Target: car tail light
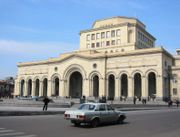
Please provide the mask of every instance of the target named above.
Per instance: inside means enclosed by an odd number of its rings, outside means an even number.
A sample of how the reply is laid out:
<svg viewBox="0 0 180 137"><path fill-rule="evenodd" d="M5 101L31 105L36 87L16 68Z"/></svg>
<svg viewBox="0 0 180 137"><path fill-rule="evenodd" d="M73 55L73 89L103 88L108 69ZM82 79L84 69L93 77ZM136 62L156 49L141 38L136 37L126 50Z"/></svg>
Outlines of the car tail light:
<svg viewBox="0 0 180 137"><path fill-rule="evenodd" d="M64 118L70 118L70 114L64 114Z"/></svg>
<svg viewBox="0 0 180 137"><path fill-rule="evenodd" d="M85 115L79 115L76 117L80 120L85 120Z"/></svg>

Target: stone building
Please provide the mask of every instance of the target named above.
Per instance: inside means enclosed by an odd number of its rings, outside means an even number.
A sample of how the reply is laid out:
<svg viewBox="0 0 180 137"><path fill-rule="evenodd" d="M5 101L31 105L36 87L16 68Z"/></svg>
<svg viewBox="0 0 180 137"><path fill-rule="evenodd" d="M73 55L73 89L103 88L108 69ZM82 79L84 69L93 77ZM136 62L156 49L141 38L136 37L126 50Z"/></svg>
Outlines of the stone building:
<svg viewBox="0 0 180 137"><path fill-rule="evenodd" d="M155 38L146 30L146 26L142 22L135 18L123 17L119 16L95 21L91 29L80 31L80 49L69 53L65 53L56 58L52 58L41 61L18 63L18 73L15 86L15 95L24 96L49 96L67 97L78 98L84 95L87 97L95 98L105 96L109 99L116 99L125 98L130 100L134 97L143 98L155 98L160 100L172 97L180 98L180 50L177 50L177 55L174 56L161 47L155 47Z"/></svg>

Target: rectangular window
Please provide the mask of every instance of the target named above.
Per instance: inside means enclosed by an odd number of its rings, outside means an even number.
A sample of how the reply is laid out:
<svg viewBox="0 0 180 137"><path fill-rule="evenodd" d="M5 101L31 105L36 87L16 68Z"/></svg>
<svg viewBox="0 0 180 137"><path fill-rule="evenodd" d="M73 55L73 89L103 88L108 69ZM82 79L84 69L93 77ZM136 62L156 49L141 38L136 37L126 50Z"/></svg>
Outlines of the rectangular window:
<svg viewBox="0 0 180 137"><path fill-rule="evenodd" d="M109 46L110 45L110 41L106 41L106 46Z"/></svg>
<svg viewBox="0 0 180 137"><path fill-rule="evenodd" d="M120 36L121 31L120 30L119 28L117 31L116 29L116 36Z"/></svg>
<svg viewBox="0 0 180 137"><path fill-rule="evenodd" d="M90 40L90 36L89 33L86 37L86 40L89 41Z"/></svg>
<svg viewBox="0 0 180 137"><path fill-rule="evenodd" d="M110 38L110 31L107 31L106 34L106 38Z"/></svg>
<svg viewBox="0 0 180 137"><path fill-rule="evenodd" d="M173 88L173 95L177 95L177 88Z"/></svg>
<svg viewBox="0 0 180 137"><path fill-rule="evenodd" d="M111 33L111 37L115 37L115 30L112 30Z"/></svg>
<svg viewBox="0 0 180 137"><path fill-rule="evenodd" d="M93 49L95 47L95 43L92 43L91 46Z"/></svg>
<svg viewBox="0 0 180 137"><path fill-rule="evenodd" d="M97 33L96 35L96 39L100 39L100 33Z"/></svg>
<svg viewBox="0 0 180 137"><path fill-rule="evenodd" d="M115 40L112 40L111 43L111 45L115 45Z"/></svg>
<svg viewBox="0 0 180 137"><path fill-rule="evenodd" d="M99 47L100 45L98 41L96 44L96 47Z"/></svg>
<svg viewBox="0 0 180 137"><path fill-rule="evenodd" d="M95 40L95 34L92 34L91 36L91 40Z"/></svg>
<svg viewBox="0 0 180 137"><path fill-rule="evenodd" d="M101 34L101 38L105 38L105 32L102 32Z"/></svg>

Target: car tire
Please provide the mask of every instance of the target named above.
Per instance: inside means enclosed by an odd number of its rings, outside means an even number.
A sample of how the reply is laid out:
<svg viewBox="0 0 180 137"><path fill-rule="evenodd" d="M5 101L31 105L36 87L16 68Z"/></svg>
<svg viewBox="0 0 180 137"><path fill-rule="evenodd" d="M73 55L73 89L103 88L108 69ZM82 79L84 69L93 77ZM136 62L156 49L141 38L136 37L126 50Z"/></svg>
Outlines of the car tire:
<svg viewBox="0 0 180 137"><path fill-rule="evenodd" d="M125 117L124 116L120 116L117 121L118 124L123 124L124 122Z"/></svg>
<svg viewBox="0 0 180 137"><path fill-rule="evenodd" d="M91 127L94 128L98 126L99 124L99 119L95 118L97 119L93 119L91 122Z"/></svg>
<svg viewBox="0 0 180 137"><path fill-rule="evenodd" d="M74 122L74 125L77 127L81 126L80 125L80 123L76 122Z"/></svg>

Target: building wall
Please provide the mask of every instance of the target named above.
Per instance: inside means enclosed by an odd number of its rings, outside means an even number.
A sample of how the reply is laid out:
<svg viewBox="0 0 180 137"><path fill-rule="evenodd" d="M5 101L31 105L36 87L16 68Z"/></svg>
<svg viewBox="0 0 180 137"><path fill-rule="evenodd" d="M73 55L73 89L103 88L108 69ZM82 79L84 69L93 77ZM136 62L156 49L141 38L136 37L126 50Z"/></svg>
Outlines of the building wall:
<svg viewBox="0 0 180 137"><path fill-rule="evenodd" d="M93 96L92 91L93 90L92 79L94 75L98 75L99 79L99 96L105 95L108 96L108 78L110 74L114 75L115 79L115 98L120 98L121 94L121 74L127 74L128 78L128 98L134 98L134 76L137 72L141 74L142 88L142 98L148 98L148 75L151 71L155 74L156 80L156 97L162 99L164 96L163 92L163 87L162 56L162 52L155 52L144 54L144 52L140 50L142 52L135 54L122 54L121 57L118 53L104 54L107 56L99 56L95 57L96 55L95 53L93 58L86 56L82 56L76 55L59 62L49 63L42 65L35 65L23 67L19 67L19 71L18 77L16 82L19 86L15 95L19 95L20 87L21 80L25 79L25 91L26 91L24 95L27 95L28 80L32 78L33 84L37 78L40 80L40 95L42 95L42 82L44 78L48 78L48 96L52 96L54 92L54 78L58 76L60 85L59 88L59 96L64 97L69 95L69 79L72 73L77 71L80 72L83 78L83 84L82 89L85 96L89 97ZM34 85L33 87L32 96L35 96ZM96 64L96 67L93 65Z"/></svg>
<svg viewBox="0 0 180 137"><path fill-rule="evenodd" d="M30 96L36 96L36 81L39 80L39 96L43 96L45 87L44 80L47 79L47 96L54 96L57 82L56 81L57 77L59 81L58 90L59 92L58 96L63 97L69 97L71 86L70 87L71 76L77 72L78 77L82 77L82 95L89 97L93 97L94 91L93 80L94 76L98 76L99 82L99 96L105 96L107 97L112 96L116 99L122 97L123 88L122 81L122 76L124 73L127 77L126 83L128 87L127 99L131 99L136 96L135 94L135 90L141 91L140 98L148 98L154 96L160 100L169 98L173 96L174 98L174 88L177 88L177 92L176 96L180 97L179 76L180 61L176 59L161 47L162 48L155 48L155 38L145 30L145 25L138 20L133 18L121 17L116 17L107 19L95 21L93 25L92 29L86 30L80 32L80 50L63 54L56 58L51 58L47 60L31 62L21 63L18 64L18 75L16 80L15 95ZM176 75L177 82L172 83L172 74ZM155 87L153 92L149 93L151 87L149 87L150 83L152 87ZM105 37L101 39L101 33L104 32ZM137 87L138 80L142 82ZM109 46L105 43L109 41ZM94 47L92 47L92 43L95 43ZM116 42L120 39L120 43ZM101 42L105 42L104 46ZM24 94L20 94L22 90ZM100 45L97 47L97 42ZM112 36L113 32L116 34ZM109 35L107 38L107 32ZM113 40L116 43L112 43ZM30 90L32 91L30 95Z"/></svg>

